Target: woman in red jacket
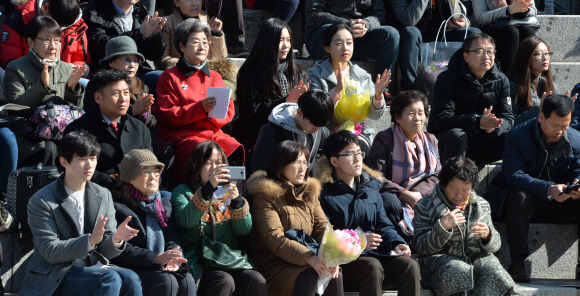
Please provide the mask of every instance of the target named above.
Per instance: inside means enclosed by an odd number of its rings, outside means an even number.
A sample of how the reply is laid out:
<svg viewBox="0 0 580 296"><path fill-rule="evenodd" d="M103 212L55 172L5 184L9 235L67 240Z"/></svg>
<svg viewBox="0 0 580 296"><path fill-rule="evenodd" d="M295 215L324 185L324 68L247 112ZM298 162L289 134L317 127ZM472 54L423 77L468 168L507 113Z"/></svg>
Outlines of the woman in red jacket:
<svg viewBox="0 0 580 296"><path fill-rule="evenodd" d="M156 138L175 143L176 155L173 173L178 181L183 182L183 171L193 149L200 143L207 140L211 140L217 142L227 154L229 163L233 165L243 165L244 159L244 147L232 137L222 132L221 128L233 120L235 113L233 100L230 98L227 114L224 119L211 118L207 115L216 105L215 97L207 97L208 87L226 88L222 78L217 72L209 70L206 64L211 32L209 26L204 22L197 19L188 19L179 25L174 32L173 42L178 51L182 56L176 66L165 71L160 77L157 88L158 98L153 108L153 112L158 120L157 126L159 131Z"/></svg>

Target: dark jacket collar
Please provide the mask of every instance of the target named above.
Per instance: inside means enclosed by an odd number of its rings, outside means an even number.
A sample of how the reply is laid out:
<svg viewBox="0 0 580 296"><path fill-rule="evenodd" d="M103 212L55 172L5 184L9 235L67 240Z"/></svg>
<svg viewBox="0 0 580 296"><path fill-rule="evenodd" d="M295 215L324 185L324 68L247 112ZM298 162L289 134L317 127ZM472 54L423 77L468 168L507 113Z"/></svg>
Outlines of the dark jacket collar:
<svg viewBox="0 0 580 296"><path fill-rule="evenodd" d="M83 117L88 117L88 122L94 124L92 129L96 133L110 133L113 137L117 138L117 137L108 126L101 113L99 105L95 103L95 106L88 111ZM130 120L130 116L125 115L121 117L121 124L119 128L119 131L131 132L131 124L128 124Z"/></svg>
<svg viewBox="0 0 580 296"><path fill-rule="evenodd" d="M571 147L568 137L566 132L562 138L558 141L552 144L552 150L549 157L550 159L559 157L563 155L572 148ZM532 132L535 140L539 147L545 151L548 150L546 138L541 129L541 126L538 120L532 120L531 125L532 123Z"/></svg>
<svg viewBox="0 0 580 296"><path fill-rule="evenodd" d="M380 189L382 186L382 181L383 177L381 173L371 169L367 166L363 164L363 169L360 176L355 177L356 190L355 190L343 181L336 178L333 167L327 159L326 157L322 157L317 160L312 168L313 176L318 179L322 183L324 187L328 187L341 192L351 193L352 194L366 188L373 190L374 189Z"/></svg>
<svg viewBox="0 0 580 296"><path fill-rule="evenodd" d="M181 72L188 78L192 76L197 70L197 69L188 66L185 62L183 58L180 58L177 64L177 69ZM206 74L207 77L210 77L210 72L206 62L202 68L201 69L202 72Z"/></svg>
<svg viewBox="0 0 580 296"><path fill-rule="evenodd" d="M482 85L493 82L502 78L503 74L499 70L497 65L497 61L495 61L493 67L485 73L481 81L473 73L469 67L469 66L463 57L463 49L461 48L455 52L449 61L448 67L458 75L469 81L478 85Z"/></svg>

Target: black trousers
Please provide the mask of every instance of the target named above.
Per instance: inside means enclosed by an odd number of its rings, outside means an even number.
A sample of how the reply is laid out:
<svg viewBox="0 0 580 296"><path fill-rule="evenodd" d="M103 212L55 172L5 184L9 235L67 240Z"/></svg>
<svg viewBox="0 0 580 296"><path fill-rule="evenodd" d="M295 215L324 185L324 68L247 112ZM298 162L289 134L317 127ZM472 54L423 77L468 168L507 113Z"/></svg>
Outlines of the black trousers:
<svg viewBox="0 0 580 296"><path fill-rule="evenodd" d="M191 272L186 272L183 276L161 271L163 270L139 269L131 269L139 276L141 283L143 294L145 296L155 296L159 295L170 296L184 296L195 295L197 288Z"/></svg>
<svg viewBox="0 0 580 296"><path fill-rule="evenodd" d="M506 224L507 237L510 250L510 254L512 263L519 262L523 262L529 254L528 242L529 226L530 223L574 223L579 224L580 220L580 200L568 199L561 203L554 200L550 201L546 201L535 197L529 192L525 190L517 190L509 192L504 202L501 214L501 218L505 220Z"/></svg>
<svg viewBox="0 0 580 296"><path fill-rule="evenodd" d="M223 0L222 4L221 15L220 19L223 23L222 30L225 35L227 47L232 46L239 42L244 43L245 41L245 31L243 17L243 0Z"/></svg>
<svg viewBox="0 0 580 296"><path fill-rule="evenodd" d="M441 163L444 163L446 160L456 156L465 156L475 161L478 166L483 166L503 158L503 152L505 144L506 132L498 137L491 137L485 132L476 133L470 136L466 132L459 128L455 128L445 132L437 134L436 136L439 142L438 146L440 151Z"/></svg>
<svg viewBox="0 0 580 296"><path fill-rule="evenodd" d="M199 296L268 296L268 287L265 279L258 271L252 270L245 270L228 273L224 271L204 271L201 277L199 285Z"/></svg>
<svg viewBox="0 0 580 296"><path fill-rule="evenodd" d="M293 296L316 296L315 291L317 286L317 282L319 278L317 272L312 268L308 268L299 274L295 282ZM344 295L343 288L343 275L339 272L339 277L335 279L331 279L327 287L322 296L340 296Z"/></svg>
<svg viewBox="0 0 580 296"><path fill-rule="evenodd" d="M508 72L515 58L517 50L521 42L528 37L535 36L535 32L533 28L529 26L508 26L498 31L491 32L487 33L494 38L495 46L496 50L497 50L495 62L499 62L500 70L505 73Z"/></svg>
<svg viewBox="0 0 580 296"><path fill-rule="evenodd" d="M382 289L396 288L398 291L398 295L411 296L419 296L421 291L419 264L413 259L406 257L382 257L378 258L365 256L361 256L356 260L347 264L341 265L344 278L344 291L358 291L360 296L369 296L382 295Z"/></svg>

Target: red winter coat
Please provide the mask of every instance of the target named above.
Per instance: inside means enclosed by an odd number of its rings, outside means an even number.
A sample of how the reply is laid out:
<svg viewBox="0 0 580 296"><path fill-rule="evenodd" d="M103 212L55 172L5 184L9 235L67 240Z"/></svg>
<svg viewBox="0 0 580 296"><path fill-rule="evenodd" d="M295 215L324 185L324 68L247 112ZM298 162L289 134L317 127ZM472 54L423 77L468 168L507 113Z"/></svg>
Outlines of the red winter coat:
<svg viewBox="0 0 580 296"><path fill-rule="evenodd" d="M37 12L38 6L38 0L30 0L24 5L18 6L14 12L8 17L2 27L0 41L0 66L5 69L7 64L11 61L22 57L26 55L29 49L24 34L24 29L27 23L40 13ZM77 65L90 64L91 60L88 50L87 38L85 33L88 27L82 18L82 11L79 10L79 15L76 22L62 31L61 52L60 59L65 62Z"/></svg>
<svg viewBox="0 0 580 296"><path fill-rule="evenodd" d="M234 103L230 97L228 112L225 119L208 118L202 106L202 100L206 98L208 87L215 87L226 88L222 78L217 72L209 70L206 65L202 70L196 71L186 65L181 58L176 66L165 71L159 78L157 88L157 98L152 110L157 119L158 132L156 139L175 143L175 157L173 174L180 182L184 182L183 173L193 150L200 143L209 140L216 141L225 152L228 157L242 145L232 137L224 133L221 128L232 121L235 114Z"/></svg>

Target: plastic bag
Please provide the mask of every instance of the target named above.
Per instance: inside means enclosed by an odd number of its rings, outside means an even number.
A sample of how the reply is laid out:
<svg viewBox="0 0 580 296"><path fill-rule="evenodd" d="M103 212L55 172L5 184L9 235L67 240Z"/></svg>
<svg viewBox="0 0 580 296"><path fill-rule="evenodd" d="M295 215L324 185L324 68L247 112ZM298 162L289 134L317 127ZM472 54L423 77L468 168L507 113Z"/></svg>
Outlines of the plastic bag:
<svg viewBox="0 0 580 296"><path fill-rule="evenodd" d="M364 250L366 246L366 236L360 227L354 230L345 230L351 233L354 232L358 236L358 240L349 238L345 235L341 235L328 224L318 251L318 257L325 261L327 267L335 267L341 264L345 264L356 260ZM317 287L317 293L322 296L332 277L329 272L325 272L322 278L318 280Z"/></svg>
<svg viewBox="0 0 580 296"><path fill-rule="evenodd" d="M334 120L336 125L340 125L339 130L349 130L354 132L355 125L364 121L368 118L370 110L370 91L366 80L361 83L358 81L345 77L343 80L344 87L341 93L341 97L335 107L334 114Z"/></svg>

